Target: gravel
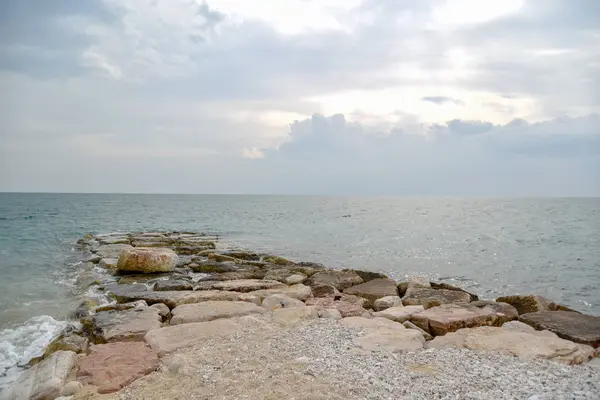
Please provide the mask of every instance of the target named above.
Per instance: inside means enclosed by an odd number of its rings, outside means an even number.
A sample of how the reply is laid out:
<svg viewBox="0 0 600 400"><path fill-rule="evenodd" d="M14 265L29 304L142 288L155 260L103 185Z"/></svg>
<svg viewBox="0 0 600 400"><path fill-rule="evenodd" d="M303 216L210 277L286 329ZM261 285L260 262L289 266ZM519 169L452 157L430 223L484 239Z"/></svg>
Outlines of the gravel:
<svg viewBox="0 0 600 400"><path fill-rule="evenodd" d="M377 400L390 399L524 399L532 400L600 399L600 369L592 366L568 366L541 359L522 360L512 356L455 349L430 349L414 352L393 353L385 352L366 352L354 345L353 340L366 332L341 325L338 321L319 319L288 329L276 327L261 317L244 317L244 331L224 339L204 341L192 349L186 349L164 358L161 370L137 381L117 395L122 400L146 399L284 399L288 400L361 399Z"/></svg>

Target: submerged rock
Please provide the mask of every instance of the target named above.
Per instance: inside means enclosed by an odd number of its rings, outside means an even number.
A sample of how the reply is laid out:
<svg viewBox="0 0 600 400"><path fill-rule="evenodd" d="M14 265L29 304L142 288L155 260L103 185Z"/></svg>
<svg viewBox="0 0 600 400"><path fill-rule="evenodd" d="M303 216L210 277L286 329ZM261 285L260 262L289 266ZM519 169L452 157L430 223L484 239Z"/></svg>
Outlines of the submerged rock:
<svg viewBox="0 0 600 400"><path fill-rule="evenodd" d="M560 337L578 343L589 345L595 348L600 347L600 317L565 311L540 311L542 312L528 313L520 316L519 320L539 330L547 330L555 333Z"/></svg>
<svg viewBox="0 0 600 400"><path fill-rule="evenodd" d="M89 355L83 358L80 362L77 378L84 383L97 386L99 394L111 393L119 390L135 380L156 370L159 364L157 354L142 342L136 343L113 343L93 346Z"/></svg>
<svg viewBox="0 0 600 400"><path fill-rule="evenodd" d="M147 273L166 272L170 272L174 270L177 258L177 255L171 249L153 248L132 248L130 249L123 249L120 254L117 266L119 270L126 271L130 271Z"/></svg>

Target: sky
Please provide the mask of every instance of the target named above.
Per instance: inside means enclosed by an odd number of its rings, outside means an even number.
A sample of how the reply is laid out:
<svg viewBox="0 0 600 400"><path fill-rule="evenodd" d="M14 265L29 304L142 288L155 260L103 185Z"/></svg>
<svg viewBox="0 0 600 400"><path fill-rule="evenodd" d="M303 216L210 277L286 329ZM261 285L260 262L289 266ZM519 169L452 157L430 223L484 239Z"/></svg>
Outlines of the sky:
<svg viewBox="0 0 600 400"><path fill-rule="evenodd" d="M5 0L0 3L0 191L174 193L457 196L600 196L600 1L592 0L125 0Z"/></svg>

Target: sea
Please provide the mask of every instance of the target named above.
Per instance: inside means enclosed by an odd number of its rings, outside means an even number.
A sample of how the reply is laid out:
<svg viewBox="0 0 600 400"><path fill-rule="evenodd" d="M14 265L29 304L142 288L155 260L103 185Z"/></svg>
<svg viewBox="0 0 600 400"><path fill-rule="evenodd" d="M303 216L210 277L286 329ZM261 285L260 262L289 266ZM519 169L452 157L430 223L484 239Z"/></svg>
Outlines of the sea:
<svg viewBox="0 0 600 400"><path fill-rule="evenodd" d="M197 195L82 194L34 194L0 193L0 388L11 385L32 356L37 355L68 323L74 309L80 301L75 284L75 273L81 262L81 254L73 245L83 234L166 230L203 232L218 235L221 243L228 246L280 255L294 260L319 262L333 268L355 268L383 272L400 281L411 276L422 276L456 285L489 299L508 294L539 294L585 313L600 315L600 198L450 198Z"/></svg>

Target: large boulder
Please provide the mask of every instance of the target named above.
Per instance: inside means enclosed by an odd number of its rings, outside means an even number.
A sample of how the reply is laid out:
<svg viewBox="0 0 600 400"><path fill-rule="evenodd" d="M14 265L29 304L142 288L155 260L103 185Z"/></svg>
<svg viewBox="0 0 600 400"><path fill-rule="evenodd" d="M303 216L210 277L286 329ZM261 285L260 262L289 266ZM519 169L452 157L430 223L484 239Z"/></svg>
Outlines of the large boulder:
<svg viewBox="0 0 600 400"><path fill-rule="evenodd" d="M391 307L402 306L402 302L401 298L397 295L393 295L395 296L386 296L382 298L375 300L373 307L374 311L382 311L386 309Z"/></svg>
<svg viewBox="0 0 600 400"><path fill-rule="evenodd" d="M463 289L446 283L440 282L430 282L430 284L431 288L436 289L441 289L457 291L469 294L470 298L471 301L475 301L479 300L478 296Z"/></svg>
<svg viewBox="0 0 600 400"><path fill-rule="evenodd" d="M254 314L266 313L265 309L249 302L229 301L208 301L206 302L180 305L172 310L172 317L170 323L172 325L199 322L204 322L222 318L231 318Z"/></svg>
<svg viewBox="0 0 600 400"><path fill-rule="evenodd" d="M162 319L159 314L159 310L152 307L146 307L144 308L138 308L122 311L114 311L100 312L84 321L84 328L95 342L100 343L127 341L141 341L147 332L160 327Z"/></svg>
<svg viewBox="0 0 600 400"><path fill-rule="evenodd" d="M547 331L536 331L528 332L511 329L492 327L479 327L468 329L462 329L444 336L439 336L430 341L428 348L465 348L475 350L505 353L524 358L537 357L569 364L580 364L592 358L595 350L589 346L574 343L560 338L551 332Z"/></svg>
<svg viewBox="0 0 600 400"><path fill-rule="evenodd" d="M389 319L393 321L402 323L409 320L413 315L424 311L424 307L420 305L415 306L400 306L388 308L382 311L374 313L374 317L381 317Z"/></svg>
<svg viewBox="0 0 600 400"><path fill-rule="evenodd" d="M422 287L409 287L405 295L402 299L402 303L406 306L411 305L423 305L426 309L439 306L443 304L468 304L471 300L471 296L467 293L458 291L443 289L433 289Z"/></svg>
<svg viewBox="0 0 600 400"><path fill-rule="evenodd" d="M410 321L422 329L435 336L444 335L462 328L469 328L473 327L495 325L498 321L498 317L495 312L489 309L482 309L472 306L452 304L445 304L437 307L431 308L411 316Z"/></svg>
<svg viewBox="0 0 600 400"><path fill-rule="evenodd" d="M166 354L182 348L188 347L208 339L223 337L238 332L241 328L240 324L230 319L219 319L211 321L176 325L165 327L148 332L144 339L160 357Z"/></svg>
<svg viewBox="0 0 600 400"><path fill-rule="evenodd" d="M547 330L555 333L560 337L578 343L589 345L595 348L600 347L600 317L565 311L540 311L542 312L528 313L520 316L519 320L539 330Z"/></svg>
<svg viewBox="0 0 600 400"><path fill-rule="evenodd" d="M59 336L47 346L44 353L43 358L48 358L52 354L58 351L70 351L78 353L86 352L88 348L89 342L88 338L83 337L79 335L73 333Z"/></svg>
<svg viewBox="0 0 600 400"><path fill-rule="evenodd" d="M534 295L516 295L512 296L505 296L497 298L496 301L507 303L513 306L518 310L519 314L523 314L544 311L575 311L567 307L555 303L551 300L542 296Z"/></svg>
<svg viewBox="0 0 600 400"><path fill-rule="evenodd" d="M362 316L366 311L364 305L367 300L363 298L346 294L342 294L337 298L328 297L326 298L311 298L306 300L306 305L311 306L315 306L320 309L335 309L339 311L343 317Z"/></svg>
<svg viewBox="0 0 600 400"><path fill-rule="evenodd" d="M372 308L376 300L388 296L398 295L397 283L394 280L385 278L371 279L369 281L349 288L344 290L344 293L361 297L367 299L366 308Z"/></svg>
<svg viewBox="0 0 600 400"><path fill-rule="evenodd" d="M352 269L344 269L341 271L348 271L356 273L356 274L362 278L364 282L367 282L376 279L386 279L389 277L388 276L382 273L377 272L360 270Z"/></svg>
<svg viewBox="0 0 600 400"><path fill-rule="evenodd" d="M502 303L500 302L481 300L470 302L469 305L484 309L489 309L494 312L495 312L498 317L498 321L497 325L501 325L506 322L518 319L519 315L516 308L507 303Z"/></svg>
<svg viewBox="0 0 600 400"><path fill-rule="evenodd" d="M292 326L300 323L303 321L315 319L319 318L318 307L306 306L302 307L285 308L277 309L273 311L273 321L281 325L288 326Z"/></svg>
<svg viewBox="0 0 600 400"><path fill-rule="evenodd" d="M148 273L165 272L170 272L174 270L177 260L177 254L172 250L164 248L134 248L128 249L126 248L121 251L118 262L117 268L122 271L128 271Z"/></svg>
<svg viewBox="0 0 600 400"><path fill-rule="evenodd" d="M253 291L247 294L258 296L261 300L275 294L280 294L303 301L304 301L311 297L312 293L311 288L302 284L295 284L297 285L288 286L284 285L281 287Z"/></svg>
<svg viewBox="0 0 600 400"><path fill-rule="evenodd" d="M25 399L40 400L53 400L59 396L62 389L68 381L68 379L76 365L77 361L77 356L75 352L69 351L57 351L49 357L22 373L6 397L7 400L21 400Z"/></svg>
<svg viewBox="0 0 600 400"><path fill-rule="evenodd" d="M272 311L278 309L285 308L306 307L305 303L297 299L292 298L281 294L276 294L270 296L266 298L262 301L262 307L268 310Z"/></svg>
<svg viewBox="0 0 600 400"><path fill-rule="evenodd" d="M99 394L115 392L139 378L156 370L158 366L158 358L155 352L142 342L135 343L113 343L93 346L89 354L80 361L77 376L78 380L84 383L97 386Z"/></svg>
<svg viewBox="0 0 600 400"><path fill-rule="evenodd" d="M363 279L353 271L347 271L328 270L326 271L320 271L311 276L308 281L309 286L318 285L327 285L332 286L341 291L350 287L363 283Z"/></svg>

